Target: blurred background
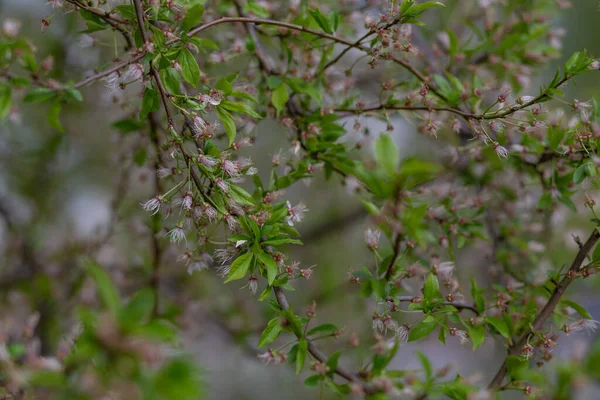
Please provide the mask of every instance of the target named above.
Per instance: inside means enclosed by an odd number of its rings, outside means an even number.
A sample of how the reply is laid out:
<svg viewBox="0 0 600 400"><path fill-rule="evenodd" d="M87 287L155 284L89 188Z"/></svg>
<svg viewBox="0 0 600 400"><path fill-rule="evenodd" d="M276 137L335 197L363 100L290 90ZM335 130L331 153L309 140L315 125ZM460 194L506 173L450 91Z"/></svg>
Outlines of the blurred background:
<svg viewBox="0 0 600 400"><path fill-rule="evenodd" d="M83 254L91 255L111 272L125 294L136 289L141 276L148 276L149 238L148 217L138 205L153 196L153 172L146 164L149 141L144 131L121 135L110 126L130 113L130 103L139 102L140 88L131 87L115 98L99 82L82 90L86 102L68 107L60 118L67 133L59 133L47 125L45 105L31 104L12 110L9 118L0 123L0 248L0 304L0 322L16 325L41 305L51 317L42 328L51 338L70 324L74 305L67 302L68 292ZM208 399L316 399L317 391L303 386L304 377L295 377L292 367L264 366L258 360L257 340L271 312L266 305L255 301L248 291L234 284L225 285L211 270L188 275L184 265L175 261L185 249L167 246L161 266L161 285L167 304L183 313L184 338L179 351L192 355L204 369ZM371 334L370 305L355 294L358 288L345 284L348 272L373 264L372 256L361 243L369 221L359 200L342 187L317 176L307 187L296 184L285 193L291 201L304 201L310 211L300 228L305 246L293 249L293 257L306 267L316 264L314 271L319 278L296 283L297 291L289 295L292 304L305 308L315 299L318 305L318 321L334 323L368 341ZM21 21L21 32L31 38L41 58L54 54L52 78L62 81L77 81L99 66L108 65L113 57L112 34L102 35L92 47L80 34L81 19L58 12L45 32L40 30L40 20L55 13L43 0L0 0L0 24L9 18ZM414 351L420 350L430 358L436 368L451 365L451 376L457 373L485 386L504 358L504 348L489 339L475 354L469 346L441 345L433 334L429 339L402 346L393 364L406 369L420 368ZM594 0L574 0L573 7L563 10L555 22L556 30L564 29L563 58L550 63L531 85L531 95L574 52L586 47L592 55L600 55L600 5ZM272 157L281 148L288 148L286 133L274 121L264 120L252 129L257 143L243 152L254 160L264 180L268 178ZM442 143L419 136L414 127L395 116L392 135L403 156L435 157L435 149L443 149ZM557 220L555 235L546 239L546 263L568 263L575 252L575 244L567 238L578 231L577 218ZM571 286L569 297L585 306L595 319L600 319L600 281L596 277ZM485 281L485 246L460 252L457 272L462 283L474 275ZM352 76L365 102L377 95L373 90L389 77L375 73L362 65ZM594 346L594 336L576 335L562 341L554 356L565 360ZM577 79L577 85L568 87L567 97L586 100L598 93L597 75L589 74ZM41 294L27 285L38 272L49 275L56 286ZM600 387L590 380L573 396L579 399L600 399ZM347 346L348 334L321 345L328 351ZM374 119L363 120L375 137L386 128L384 123ZM354 351L355 359L346 359L341 362L352 365L361 359L361 351ZM243 54L231 69L249 63ZM12 262L18 252L24 263ZM379 15L378 7L372 7L372 15ZM365 143L364 152L370 152L370 143Z"/></svg>

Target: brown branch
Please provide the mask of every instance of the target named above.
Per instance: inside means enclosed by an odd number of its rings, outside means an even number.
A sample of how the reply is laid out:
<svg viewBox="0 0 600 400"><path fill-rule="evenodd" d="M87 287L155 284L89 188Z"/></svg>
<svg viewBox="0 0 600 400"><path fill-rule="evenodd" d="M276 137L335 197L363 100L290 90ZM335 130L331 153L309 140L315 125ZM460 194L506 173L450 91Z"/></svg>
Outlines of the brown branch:
<svg viewBox="0 0 600 400"><path fill-rule="evenodd" d="M394 244L393 255L392 259L389 266L388 267L385 276L385 280L389 281L393 274L394 266L398 259L400 255L401 246L402 240L402 236L399 234L397 234Z"/></svg>
<svg viewBox="0 0 600 400"><path fill-rule="evenodd" d="M86 6L77 0L66 0L75 6L80 8L97 16L103 20L114 29L118 31L123 37L127 44L125 48L126 51L134 47L134 43L128 31L121 26L121 24L128 24L128 21L122 20L119 18L114 17L108 12L103 12L94 8Z"/></svg>
<svg viewBox="0 0 600 400"><path fill-rule="evenodd" d="M160 230L159 224L152 224L153 229L151 231L152 259L152 267L150 281L150 286L155 295L155 300L153 313L154 317L159 315L160 281L160 266L162 250L157 236ZM160 179L158 172L161 165L161 153L160 144L158 136L159 125L155 113L152 112L148 114L148 120L150 128L150 138L156 153L154 163L154 188L157 196L162 193Z"/></svg>
<svg viewBox="0 0 600 400"><path fill-rule="evenodd" d="M378 105L374 106L361 108L342 108L334 109L335 112L347 112L353 114L359 114L367 112L383 110L396 110L419 111L430 111L450 112L461 116L465 118L481 119L480 115L464 112L460 110L452 108L446 107L438 107L416 106L383 105Z"/></svg>
<svg viewBox="0 0 600 400"><path fill-rule="evenodd" d="M600 232L597 225L587 240L580 249L574 259L568 271L560 282L556 285L554 290L547 302L538 315L529 329L523 334L519 340L515 340L513 345L509 348L507 356L514 356L519 354L523 346L527 343L529 338L537 331L541 329L546 321L553 313L561 298L570 284L579 273L588 253L592 250L600 238ZM498 389L501 385L507 373L507 361L506 358L487 388L492 389Z"/></svg>

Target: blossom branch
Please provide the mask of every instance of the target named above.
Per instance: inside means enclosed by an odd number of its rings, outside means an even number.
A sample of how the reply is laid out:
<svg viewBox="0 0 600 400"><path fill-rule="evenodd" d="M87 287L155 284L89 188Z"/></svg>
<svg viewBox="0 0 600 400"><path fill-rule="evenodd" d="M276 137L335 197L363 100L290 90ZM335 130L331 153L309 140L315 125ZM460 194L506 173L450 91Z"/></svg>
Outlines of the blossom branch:
<svg viewBox="0 0 600 400"><path fill-rule="evenodd" d="M572 281L577 277L582 265L588 254L600 239L600 235L599 226L596 226L587 240L580 249L574 259L568 271L560 282L557 283L552 294L538 315L529 329L523 334L519 340L515 340L514 344L508 349L507 357L520 354L521 349L535 332L541 329L546 321L553 313L561 298ZM501 385L507 373L507 360L506 358L487 388L492 389L498 389Z"/></svg>
<svg viewBox="0 0 600 400"><path fill-rule="evenodd" d="M350 382L360 385L367 394L372 391L371 386L365 382L356 375L348 371L342 367L338 366L335 370L335 373ZM308 351L314 358L323 363L327 363L328 356L319 349L313 342L308 342ZM273 289L277 301L281 309L285 311L289 309L289 303L283 291L280 287L274 287Z"/></svg>

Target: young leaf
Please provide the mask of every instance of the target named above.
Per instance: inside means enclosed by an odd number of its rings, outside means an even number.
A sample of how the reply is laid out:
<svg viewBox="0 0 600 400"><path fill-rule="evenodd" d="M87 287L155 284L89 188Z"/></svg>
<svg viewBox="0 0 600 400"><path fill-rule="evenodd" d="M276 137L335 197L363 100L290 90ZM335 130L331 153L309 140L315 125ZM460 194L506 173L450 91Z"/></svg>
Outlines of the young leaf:
<svg viewBox="0 0 600 400"><path fill-rule="evenodd" d="M245 276L249 269L253 260L253 253L245 253L245 254L238 256L232 264L231 264L229 273L225 283L235 280L241 279Z"/></svg>
<svg viewBox="0 0 600 400"><path fill-rule="evenodd" d="M567 306L572 308L581 316L586 319L593 319L592 315L583 307L577 303L573 301L564 299L566 300L562 300L562 303Z"/></svg>
<svg viewBox="0 0 600 400"><path fill-rule="evenodd" d="M179 56L179 63L182 69L181 74L186 81L195 87L197 87L200 77L200 70L197 62L192 52L183 46Z"/></svg>
<svg viewBox="0 0 600 400"><path fill-rule="evenodd" d="M49 110L47 117L48 124L63 134L65 131L63 127L60 122L59 118L62 107L61 103L59 99L56 99L52 104Z"/></svg>
<svg viewBox="0 0 600 400"><path fill-rule="evenodd" d="M5 85L0 85L0 121L4 119L8 114L10 110L11 102L11 90L9 86Z"/></svg>
<svg viewBox="0 0 600 400"><path fill-rule="evenodd" d="M308 346L308 342L304 339L300 339L296 355L296 375L298 375L302 370L303 369L308 352L307 348Z"/></svg>
<svg viewBox="0 0 600 400"><path fill-rule="evenodd" d="M204 6L200 4L197 4L189 8L182 22L181 26L184 32L189 31L193 27L201 23L204 12Z"/></svg>
<svg viewBox="0 0 600 400"><path fill-rule="evenodd" d="M279 335L282 330L281 324L279 322L279 317L270 320L265 330L262 333L258 343L258 347L260 348L274 341Z"/></svg>
<svg viewBox="0 0 600 400"><path fill-rule="evenodd" d="M216 109L218 115L222 122L225 129L228 139L228 143L229 147L235 140L236 134L236 126L232 116L229 112L222 107L218 106Z"/></svg>
<svg viewBox="0 0 600 400"><path fill-rule="evenodd" d="M101 266L88 259L87 264L87 270L93 279L96 286L97 293L104 305L116 316L120 308L120 299L118 291L111 278Z"/></svg>
<svg viewBox="0 0 600 400"><path fill-rule="evenodd" d="M306 335L311 336L318 333L321 335L332 335L339 331L338 330L338 329L335 325L331 324L322 324L310 330Z"/></svg>
<svg viewBox="0 0 600 400"><path fill-rule="evenodd" d="M504 337L508 339L510 339L510 333L505 321L501 318L497 317L485 317L485 321L491 325Z"/></svg>
<svg viewBox="0 0 600 400"><path fill-rule="evenodd" d="M439 284L438 280L436 276L432 274L430 274L425 283L424 288L424 298L429 301L431 301L435 298L439 298L440 296L439 288Z"/></svg>
<svg viewBox="0 0 600 400"><path fill-rule="evenodd" d="M425 319L411 329L409 334L408 341L411 342L422 338L427 336L438 326L437 322L435 318L430 318L426 317Z"/></svg>
<svg viewBox="0 0 600 400"><path fill-rule="evenodd" d="M468 325L469 332L473 345L473 350L475 350L484 342L485 334L485 329L483 325L472 325Z"/></svg>
<svg viewBox="0 0 600 400"><path fill-rule="evenodd" d="M386 172L388 176L393 176L396 172L399 160L398 151L395 144L391 138L387 133L382 133L376 141L375 144L375 155L378 165Z"/></svg>
<svg viewBox="0 0 600 400"><path fill-rule="evenodd" d="M274 281L277 274L277 268L278 270L277 264L273 258L268 254L262 250L258 254L258 258L260 262L264 265L267 271L268 283L270 285L272 285Z"/></svg>
<svg viewBox="0 0 600 400"><path fill-rule="evenodd" d="M272 93L271 99L274 106L277 112L278 116L289 99L288 91L286 85L282 84L276 88Z"/></svg>

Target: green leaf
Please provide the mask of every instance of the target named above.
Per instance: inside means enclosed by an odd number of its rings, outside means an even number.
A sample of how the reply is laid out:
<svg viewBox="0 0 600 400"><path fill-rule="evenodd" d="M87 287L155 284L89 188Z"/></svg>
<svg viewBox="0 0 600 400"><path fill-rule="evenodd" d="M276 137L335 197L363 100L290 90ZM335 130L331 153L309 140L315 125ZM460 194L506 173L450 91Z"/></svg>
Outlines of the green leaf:
<svg viewBox="0 0 600 400"><path fill-rule="evenodd" d="M57 92L51 89L45 88L36 88L28 93L23 100L25 103L29 103L40 102L51 99L57 95Z"/></svg>
<svg viewBox="0 0 600 400"><path fill-rule="evenodd" d="M204 13L204 6L200 4L197 4L189 8L182 22L181 26L184 32L187 32L196 25L200 24L202 22L202 18Z"/></svg>
<svg viewBox="0 0 600 400"><path fill-rule="evenodd" d="M325 377L321 375L313 375L309 377L304 381L304 385L308 387L316 387Z"/></svg>
<svg viewBox="0 0 600 400"><path fill-rule="evenodd" d="M573 176L573 180L575 184L579 184L585 179L586 175L586 164L581 164L575 171Z"/></svg>
<svg viewBox="0 0 600 400"><path fill-rule="evenodd" d="M481 313L483 313L485 309L485 302L480 289L479 288L475 279L473 277L471 280L471 294L474 300L477 310Z"/></svg>
<svg viewBox="0 0 600 400"><path fill-rule="evenodd" d="M437 7L445 7L444 3L434 1L430 1L415 5L414 6L410 8L409 13L411 16L416 16L421 14L425 11L430 8Z"/></svg>
<svg viewBox="0 0 600 400"><path fill-rule="evenodd" d="M333 33L333 32L329 19L323 15L319 9L310 9L309 11L311 15L320 27L321 29L327 33Z"/></svg>
<svg viewBox="0 0 600 400"><path fill-rule="evenodd" d="M50 108L47 116L47 120L48 124L59 132L63 133L66 131L61 124L59 118L62 107L60 100L56 99L52 104Z"/></svg>
<svg viewBox="0 0 600 400"><path fill-rule="evenodd" d="M300 339L298 345L296 356L296 375L298 375L302 370L303 369L308 352L307 347L308 349L308 344L307 340L303 339Z"/></svg>
<svg viewBox="0 0 600 400"><path fill-rule="evenodd" d="M432 374L432 368L430 360L422 353L422 352L418 351L416 353L423 367L423 369L425 373L425 375L428 380L431 378Z"/></svg>
<svg viewBox="0 0 600 400"><path fill-rule="evenodd" d="M259 260L265 267L267 271L268 285L272 285L274 281L277 274L277 268L278 270L277 264L273 258L268 254L262 250L260 250L257 255Z"/></svg>
<svg viewBox="0 0 600 400"><path fill-rule="evenodd" d="M228 77L224 77L220 79L219 80L215 85L215 89L217 89L221 91L226 95L227 95L232 92L233 88L232 83L226 78Z"/></svg>
<svg viewBox="0 0 600 400"><path fill-rule="evenodd" d="M331 324L322 324L310 330L307 334L309 336L319 333L321 335L332 335L339 331L338 330L338 329L335 325Z"/></svg>
<svg viewBox="0 0 600 400"><path fill-rule="evenodd" d="M432 274L430 274L425 283L424 288L424 298L431 302L435 298L441 297L439 290L439 284L438 280L436 276Z"/></svg>
<svg viewBox="0 0 600 400"><path fill-rule="evenodd" d="M247 205L252 206L256 205L253 197L241 187L230 183L229 187L230 191L229 193L235 202L241 205Z"/></svg>
<svg viewBox="0 0 600 400"><path fill-rule="evenodd" d="M112 126L115 129L124 134L133 132L141 130L145 125L140 122L133 119L125 118L127 119L122 119L113 123Z"/></svg>
<svg viewBox="0 0 600 400"><path fill-rule="evenodd" d="M519 357L509 355L506 360L506 366L509 377L513 380L517 381L521 380L526 375L527 369L528 361L524 360Z"/></svg>
<svg viewBox="0 0 600 400"><path fill-rule="evenodd" d="M274 341L279 335L282 330L281 324L279 322L279 317L270 320L265 330L262 333L258 343L258 347L260 348Z"/></svg>
<svg viewBox="0 0 600 400"><path fill-rule="evenodd" d="M304 244L300 240L287 237L278 237L276 238L272 238L265 241L261 243L261 245L266 246L278 246L286 244L295 244L300 245Z"/></svg>
<svg viewBox="0 0 600 400"><path fill-rule="evenodd" d="M267 84L269 89L273 90L277 88L282 85L283 80L280 76L272 75L270 75L267 79Z"/></svg>
<svg viewBox="0 0 600 400"><path fill-rule="evenodd" d="M423 338L427 336L438 326L437 321L435 318L426 317L425 319L411 329L408 338L408 342L410 342Z"/></svg>
<svg viewBox="0 0 600 400"><path fill-rule="evenodd" d="M483 325L473 325L469 324L468 326L469 332L473 345L473 350L475 350L484 342L485 336L485 329Z"/></svg>
<svg viewBox="0 0 600 400"><path fill-rule="evenodd" d="M289 99L289 94L286 85L282 84L275 89L272 93L271 98L273 104L276 109L278 116L281 111L288 101Z"/></svg>
<svg viewBox="0 0 600 400"><path fill-rule="evenodd" d="M147 323L151 317L155 302L154 292L149 288L143 288L135 293L128 303L121 308L119 315L119 319L122 323L130 325L138 325Z"/></svg>
<svg viewBox="0 0 600 400"><path fill-rule="evenodd" d="M83 102L83 97L80 91L72 87L67 87L65 90L66 98L74 100L78 102Z"/></svg>
<svg viewBox="0 0 600 400"><path fill-rule="evenodd" d="M90 260L86 261L86 269L94 281L97 291L98 296L104 305L106 307L115 315L117 315L120 308L120 299L118 291L112 280L103 268L99 265Z"/></svg>
<svg viewBox="0 0 600 400"><path fill-rule="evenodd" d="M183 46L178 59L182 69L181 74L184 79L189 83L195 87L197 87L200 77L200 70L197 62L192 52Z"/></svg>
<svg viewBox="0 0 600 400"><path fill-rule="evenodd" d="M153 387L148 390L153 393L149 395L143 397L149 399L174 400L193 400L202 398L203 386L199 378L200 373L192 362L180 357L172 358L163 364L157 372L153 380Z"/></svg>
<svg viewBox="0 0 600 400"><path fill-rule="evenodd" d="M136 150L134 154L133 159L136 165L141 167L142 166L146 163L147 159L147 151L145 147L141 147Z"/></svg>
<svg viewBox="0 0 600 400"><path fill-rule="evenodd" d="M485 317L485 321L489 324L493 326L502 336L508 339L512 338L511 337L508 327L505 322L504 319L497 317Z"/></svg>
<svg viewBox="0 0 600 400"><path fill-rule="evenodd" d="M593 319L592 315L582 306L575 302L570 300L562 300L562 303L566 306L573 308L579 315L586 319Z"/></svg>
<svg viewBox="0 0 600 400"><path fill-rule="evenodd" d="M225 129L228 140L229 147L235 141L236 133L236 126L232 116L228 111L221 107L217 105L216 110L218 115Z"/></svg>
<svg viewBox="0 0 600 400"><path fill-rule="evenodd" d="M253 260L253 253L245 253L245 254L238 256L232 264L231 264L229 273L225 283L235 280L241 279L245 276L249 269Z"/></svg>
<svg viewBox="0 0 600 400"><path fill-rule="evenodd" d="M387 133L382 133L376 141L375 144L375 157L379 166L386 172L388 176L393 176L396 172L399 161L399 155L395 144L391 138Z"/></svg>
<svg viewBox="0 0 600 400"><path fill-rule="evenodd" d="M160 101L158 92L152 88L147 87L144 92L140 114L140 118L146 118L149 113L156 111L160 108Z"/></svg>
<svg viewBox="0 0 600 400"><path fill-rule="evenodd" d="M0 85L0 121L4 119L8 114L10 110L11 102L12 99L10 87L6 85Z"/></svg>
<svg viewBox="0 0 600 400"><path fill-rule="evenodd" d="M337 351L331 355L329 357L327 361L327 365L330 369L330 372L332 375L337 368L339 358L341 354L341 350Z"/></svg>

